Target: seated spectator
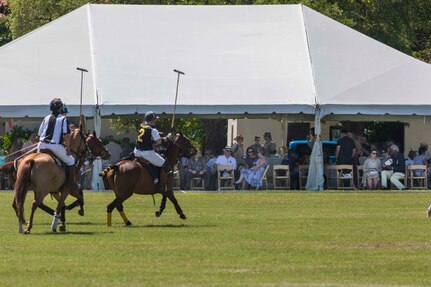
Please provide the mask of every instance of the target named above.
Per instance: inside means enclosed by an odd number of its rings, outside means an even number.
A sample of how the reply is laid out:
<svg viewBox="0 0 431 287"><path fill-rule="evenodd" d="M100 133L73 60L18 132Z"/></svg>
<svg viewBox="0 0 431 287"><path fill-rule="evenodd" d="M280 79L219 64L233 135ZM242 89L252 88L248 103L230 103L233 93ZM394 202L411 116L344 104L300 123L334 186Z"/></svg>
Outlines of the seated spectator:
<svg viewBox="0 0 431 287"><path fill-rule="evenodd" d="M187 168L188 166L189 158L185 156L182 156L179 161L177 165L180 179L180 189L184 190L188 190L190 187L189 183L188 182Z"/></svg>
<svg viewBox="0 0 431 287"><path fill-rule="evenodd" d="M365 160L363 167L363 172L364 170L362 181L362 185L367 187L367 189L373 190L377 189L380 180L379 180L381 168L381 164L380 159L377 158L377 153L374 149L370 154L369 158Z"/></svg>
<svg viewBox="0 0 431 287"><path fill-rule="evenodd" d="M405 165L406 167L410 165L414 165L414 159L417 155L416 151L410 150L408 156L408 157L405 162Z"/></svg>
<svg viewBox="0 0 431 287"><path fill-rule="evenodd" d="M413 160L413 165L424 165L428 167L429 166L428 162L426 158L426 152L427 150L425 146L421 146L418 151L419 155L415 156ZM422 176L422 170L416 170L415 173L416 176Z"/></svg>
<svg viewBox="0 0 431 287"><path fill-rule="evenodd" d="M256 160L257 160L255 151L254 150L251 146L247 149L246 156L242 158L237 162L238 168L240 170L244 168L250 168L256 164Z"/></svg>
<svg viewBox="0 0 431 287"><path fill-rule="evenodd" d="M188 162L187 173L188 174L187 179L187 185L190 186L191 180L194 178L200 178L204 179L207 170L206 165L202 156L202 154L200 150L198 150L195 155L191 158L190 158Z"/></svg>
<svg viewBox="0 0 431 287"><path fill-rule="evenodd" d="M264 172L267 165L265 154L267 153L265 151L262 147L258 152L257 154L258 158L255 165L252 167L248 169L242 169L241 171L241 175L238 181L235 184L238 189L238 185L242 183L244 189L245 182L251 186L256 187L261 187L262 185L262 177Z"/></svg>
<svg viewBox="0 0 431 287"><path fill-rule="evenodd" d="M205 190L216 190L217 188L217 183L216 185L217 179L217 172L216 161L217 159L210 149L209 151L209 149L205 151L204 162L206 163L206 167L207 171L205 175Z"/></svg>
<svg viewBox="0 0 431 287"><path fill-rule="evenodd" d="M237 167L237 164L235 158L230 154L232 153L231 148L230 146L226 146L223 151L223 155L218 156L216 160L216 164L217 166L224 165L228 165L232 166L235 171ZM226 171L220 171L220 176L223 176L224 173L226 173Z"/></svg>
<svg viewBox="0 0 431 287"><path fill-rule="evenodd" d="M403 190L407 188L400 182L400 179L404 179L405 175L405 161L404 156L400 153L397 145L394 144L389 147L389 153L390 157L387 161L382 164L382 171L381 178L382 188L386 189L388 188L387 184L387 180L390 179L391 183L395 185L399 190Z"/></svg>
<svg viewBox="0 0 431 287"><path fill-rule="evenodd" d="M294 150L290 149L289 149L286 155L282 159L280 164L283 165L287 165L289 166L289 170L291 183L291 189L296 190L300 189L299 184L299 156ZM286 172L282 171L277 171L278 175L280 176L284 176Z"/></svg>

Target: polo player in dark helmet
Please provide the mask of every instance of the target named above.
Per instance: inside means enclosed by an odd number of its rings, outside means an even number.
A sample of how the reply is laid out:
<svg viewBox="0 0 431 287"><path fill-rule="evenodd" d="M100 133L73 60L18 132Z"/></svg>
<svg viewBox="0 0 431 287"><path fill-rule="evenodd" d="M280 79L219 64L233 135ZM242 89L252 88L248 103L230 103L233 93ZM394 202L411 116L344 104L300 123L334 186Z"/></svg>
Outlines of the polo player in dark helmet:
<svg viewBox="0 0 431 287"><path fill-rule="evenodd" d="M145 121L141 125L138 134L136 142L137 146L134 151L134 156L142 158L148 161L155 166L162 167L165 171L167 175L172 174L173 172L168 162L159 154L154 151L153 144L160 144L167 141L171 139L171 134L168 134L168 136L162 138L159 133L155 126L158 118L159 118L154 112L150 111L145 114ZM155 183L157 183L159 179L155 179ZM161 183L160 188L164 189Z"/></svg>
<svg viewBox="0 0 431 287"><path fill-rule="evenodd" d="M68 155L66 149L63 145L64 138L66 138L70 133L69 122L65 115L64 105L60 98L56 98L51 101L50 106L51 114L45 117L40 126L38 134L40 141L38 145L38 150L43 149L48 149L51 151L61 160L67 165L67 177L70 183L71 188L75 189L79 188L75 180L75 160L72 155Z"/></svg>

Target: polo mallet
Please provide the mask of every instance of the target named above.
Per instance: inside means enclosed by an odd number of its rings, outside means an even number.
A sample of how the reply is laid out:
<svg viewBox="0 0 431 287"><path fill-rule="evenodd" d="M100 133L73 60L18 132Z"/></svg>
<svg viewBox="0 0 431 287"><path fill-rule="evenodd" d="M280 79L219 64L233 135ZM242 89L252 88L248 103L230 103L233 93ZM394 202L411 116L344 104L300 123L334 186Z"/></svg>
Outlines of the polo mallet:
<svg viewBox="0 0 431 287"><path fill-rule="evenodd" d="M80 99L80 125L81 127L83 123L82 106L82 102L83 86L83 76L84 72L88 72L89 71L83 68L77 67L76 69L80 71L81 71L81 82Z"/></svg>
<svg viewBox="0 0 431 287"><path fill-rule="evenodd" d="M177 102L178 90L179 84L180 74L185 75L185 73L181 71L174 69L173 71L177 73L178 74L177 79L176 94L175 98L175 102L174 106L172 119L171 126L171 130L173 130L174 124L175 115Z"/></svg>

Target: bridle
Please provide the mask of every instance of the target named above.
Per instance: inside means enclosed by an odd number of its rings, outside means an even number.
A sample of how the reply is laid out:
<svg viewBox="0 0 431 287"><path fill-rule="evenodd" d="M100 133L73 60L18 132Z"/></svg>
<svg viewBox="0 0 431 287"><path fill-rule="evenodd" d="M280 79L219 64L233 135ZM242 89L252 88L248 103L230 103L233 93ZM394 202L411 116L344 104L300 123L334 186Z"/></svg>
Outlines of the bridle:
<svg viewBox="0 0 431 287"><path fill-rule="evenodd" d="M189 157L195 154L196 150L196 148L191 144L189 139L183 135L179 134L177 134L173 141L173 144L179 148L187 157ZM184 138L188 140L187 146L184 146L186 145L182 143L181 144L180 139Z"/></svg>
<svg viewBox="0 0 431 287"><path fill-rule="evenodd" d="M91 138L95 138L94 137L93 135L85 135L79 128L79 143L77 146L75 151L74 152L71 148L70 152L75 158L77 163L77 167L83 164L85 160L88 160L93 161L96 157L100 156L102 157L108 154L107 150L103 147L102 146L100 153L96 154L93 154L92 150L89 146L87 141ZM81 152L79 151L82 150L82 146L84 146L84 150L85 151ZM95 140L97 140L96 137Z"/></svg>

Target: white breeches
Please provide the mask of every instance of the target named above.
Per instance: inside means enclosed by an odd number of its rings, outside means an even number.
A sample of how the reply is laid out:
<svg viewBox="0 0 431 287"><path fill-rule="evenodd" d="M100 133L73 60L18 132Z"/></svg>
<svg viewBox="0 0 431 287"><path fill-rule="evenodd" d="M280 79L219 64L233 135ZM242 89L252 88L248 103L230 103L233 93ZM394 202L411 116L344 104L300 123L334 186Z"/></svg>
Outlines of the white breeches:
<svg viewBox="0 0 431 287"><path fill-rule="evenodd" d="M75 160L72 155L68 155L64 146L60 144L51 144L40 142L38 145L38 152L40 148L41 149L47 149L51 150L54 154L68 166L71 166L75 164Z"/></svg>
<svg viewBox="0 0 431 287"><path fill-rule="evenodd" d="M165 160L163 157L158 154L153 150L142 151L135 148L134 152L135 156L143 158L147 160L152 164L155 166L161 167L164 164Z"/></svg>

